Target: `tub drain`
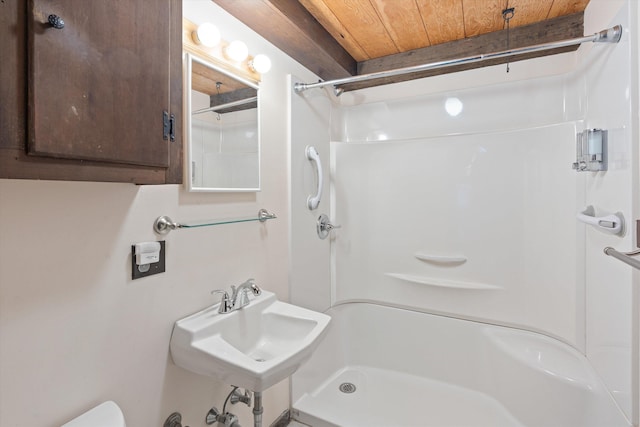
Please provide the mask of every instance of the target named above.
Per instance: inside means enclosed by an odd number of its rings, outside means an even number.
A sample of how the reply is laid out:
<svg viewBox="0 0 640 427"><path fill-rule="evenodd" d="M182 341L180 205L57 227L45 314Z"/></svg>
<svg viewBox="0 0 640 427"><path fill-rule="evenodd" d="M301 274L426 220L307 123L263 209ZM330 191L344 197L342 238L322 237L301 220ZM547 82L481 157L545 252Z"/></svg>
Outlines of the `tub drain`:
<svg viewBox="0 0 640 427"><path fill-rule="evenodd" d="M340 384L339 389L341 392L349 394L350 393L354 393L356 390L356 386L352 383L347 382Z"/></svg>

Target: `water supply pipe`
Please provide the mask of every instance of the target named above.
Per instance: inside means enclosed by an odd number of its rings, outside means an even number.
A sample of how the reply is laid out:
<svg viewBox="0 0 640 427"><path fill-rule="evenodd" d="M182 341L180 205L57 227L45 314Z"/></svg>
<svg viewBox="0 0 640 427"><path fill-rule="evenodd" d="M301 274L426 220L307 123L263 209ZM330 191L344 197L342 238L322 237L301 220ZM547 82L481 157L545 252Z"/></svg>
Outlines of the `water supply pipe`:
<svg viewBox="0 0 640 427"><path fill-rule="evenodd" d="M253 410L254 418L254 427L262 427L262 416L263 412L262 401L262 392L254 392L254 406Z"/></svg>

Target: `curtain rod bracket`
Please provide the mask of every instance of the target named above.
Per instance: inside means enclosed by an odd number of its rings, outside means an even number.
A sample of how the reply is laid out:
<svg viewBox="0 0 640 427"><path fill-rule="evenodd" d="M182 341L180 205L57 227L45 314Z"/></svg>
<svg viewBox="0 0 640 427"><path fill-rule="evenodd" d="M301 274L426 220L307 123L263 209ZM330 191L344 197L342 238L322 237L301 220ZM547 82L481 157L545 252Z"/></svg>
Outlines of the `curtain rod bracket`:
<svg viewBox="0 0 640 427"><path fill-rule="evenodd" d="M595 34L594 42L603 43L601 42L610 43L618 43L622 36L622 25L617 25L611 28L603 30Z"/></svg>

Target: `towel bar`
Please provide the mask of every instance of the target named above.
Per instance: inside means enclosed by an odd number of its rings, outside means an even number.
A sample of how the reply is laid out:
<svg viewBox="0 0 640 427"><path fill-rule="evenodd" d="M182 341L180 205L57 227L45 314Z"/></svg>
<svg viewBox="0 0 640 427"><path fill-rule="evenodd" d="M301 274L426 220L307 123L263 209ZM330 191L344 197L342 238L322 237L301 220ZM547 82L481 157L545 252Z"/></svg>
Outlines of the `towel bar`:
<svg viewBox="0 0 640 427"><path fill-rule="evenodd" d="M258 213L257 217L234 219L210 221L195 223L180 223L174 222L167 216L159 216L154 223L154 231L159 234L167 234L169 231L181 228L193 228L210 226L243 222L248 222L257 221L264 222L270 219L277 218L276 215L269 212L265 209L260 209Z"/></svg>

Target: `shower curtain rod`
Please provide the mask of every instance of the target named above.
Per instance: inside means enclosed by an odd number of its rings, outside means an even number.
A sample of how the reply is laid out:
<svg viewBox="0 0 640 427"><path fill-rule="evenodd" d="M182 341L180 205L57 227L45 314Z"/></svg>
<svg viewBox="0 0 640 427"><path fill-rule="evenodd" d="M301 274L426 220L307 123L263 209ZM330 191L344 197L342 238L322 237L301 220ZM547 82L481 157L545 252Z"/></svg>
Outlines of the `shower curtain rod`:
<svg viewBox="0 0 640 427"><path fill-rule="evenodd" d="M295 92L299 93L309 89L325 87L326 86L334 86L335 95L339 96L343 90L339 86L350 83L354 83L417 72L432 70L458 65L472 63L514 55L536 52L553 48L559 48L579 45L586 42L615 43L619 42L622 35L622 25L618 25L588 36L541 44L521 48L513 49L449 60L442 61L413 66L361 75L313 83L295 83L294 88Z"/></svg>

